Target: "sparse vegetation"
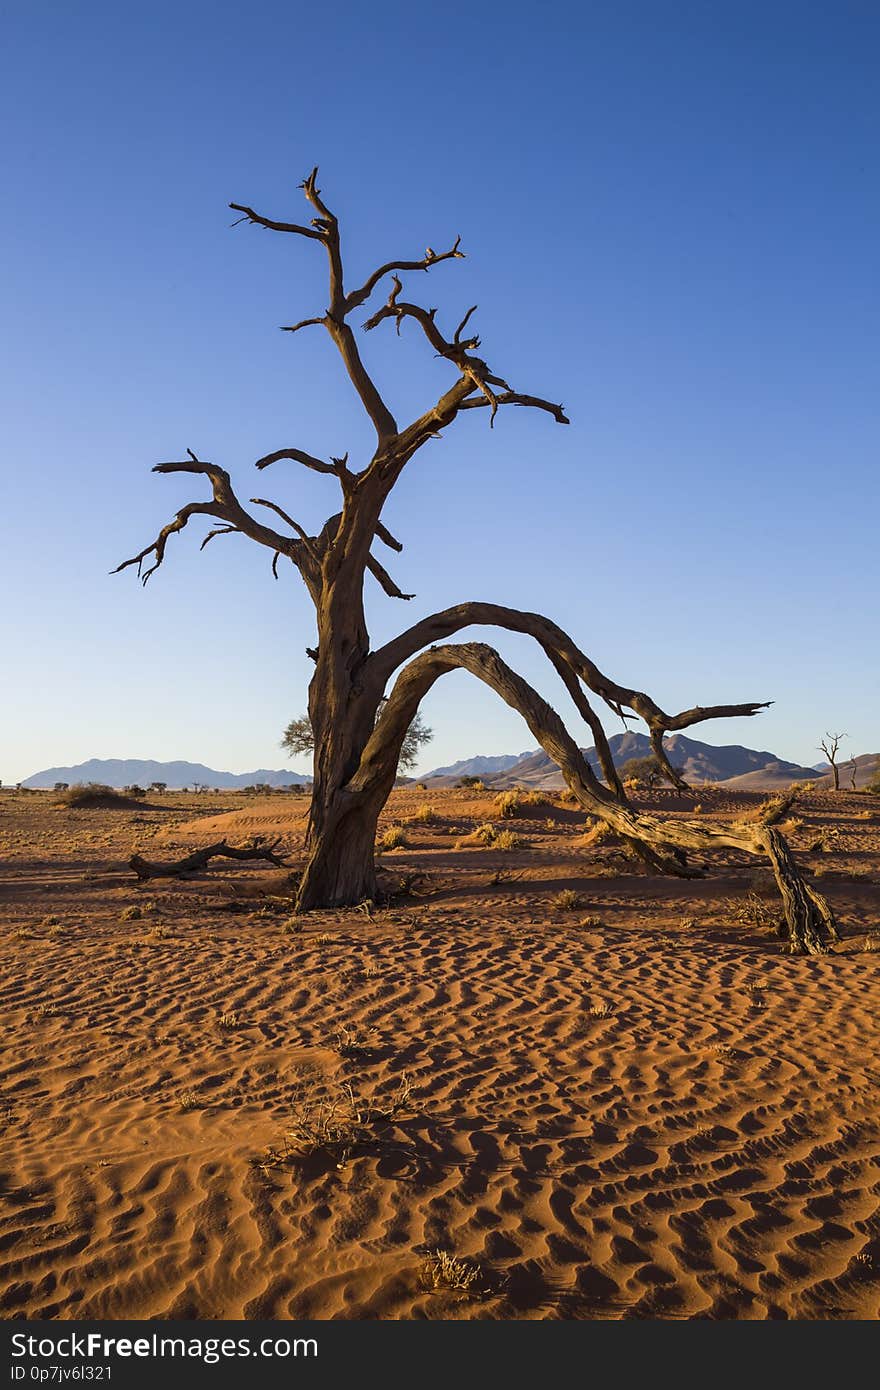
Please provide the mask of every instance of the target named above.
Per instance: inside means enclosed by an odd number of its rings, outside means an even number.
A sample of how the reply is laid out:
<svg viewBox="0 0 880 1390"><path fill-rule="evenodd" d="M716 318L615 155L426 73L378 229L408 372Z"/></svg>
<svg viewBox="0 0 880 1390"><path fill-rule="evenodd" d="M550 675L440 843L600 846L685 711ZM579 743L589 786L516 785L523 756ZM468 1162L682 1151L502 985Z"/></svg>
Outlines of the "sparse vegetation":
<svg viewBox="0 0 880 1390"><path fill-rule="evenodd" d="M378 848L383 851L390 851L408 847L409 843L402 825L392 825L383 833L378 842Z"/></svg>
<svg viewBox="0 0 880 1390"><path fill-rule="evenodd" d="M420 1271L420 1282L422 1287L432 1292L454 1291L459 1293L472 1295L480 1292L479 1283L482 1272L480 1266L471 1261L455 1255L441 1249L437 1249L429 1253L425 1258Z"/></svg>
<svg viewBox="0 0 880 1390"><path fill-rule="evenodd" d="M578 909L584 904L580 894L573 889L568 889L562 890L551 899L551 906L558 911L569 911Z"/></svg>
<svg viewBox="0 0 880 1390"><path fill-rule="evenodd" d="M496 796L494 804L497 812L503 818L511 818L526 814L538 807L544 807L550 804L547 797L536 790L511 789L500 793Z"/></svg>
<svg viewBox="0 0 880 1390"><path fill-rule="evenodd" d="M255 1164L266 1171L289 1161L299 1163L317 1159L331 1162L340 1168L358 1151L386 1145L390 1137L388 1132L396 1120L407 1111L413 1087L404 1073L395 1093L384 1102L366 1099L357 1092L354 1083L334 1081L326 1084L304 1081L295 1097L289 1125L278 1148L271 1146Z"/></svg>
<svg viewBox="0 0 880 1390"><path fill-rule="evenodd" d="M92 807L106 809L114 807L126 808L130 806L130 798L110 786L96 783L87 783L72 785L63 795L61 799L64 805L71 808L79 809Z"/></svg>
<svg viewBox="0 0 880 1390"><path fill-rule="evenodd" d="M422 803L416 810L416 811L405 820L404 825L420 826L435 824L439 818L434 807L426 803Z"/></svg>

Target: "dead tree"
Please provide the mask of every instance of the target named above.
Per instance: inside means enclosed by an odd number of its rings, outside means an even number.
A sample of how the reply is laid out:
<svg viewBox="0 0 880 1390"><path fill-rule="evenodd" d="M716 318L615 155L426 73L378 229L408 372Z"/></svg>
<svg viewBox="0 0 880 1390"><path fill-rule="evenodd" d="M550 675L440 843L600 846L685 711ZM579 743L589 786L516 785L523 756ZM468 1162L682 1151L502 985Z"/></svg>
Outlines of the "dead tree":
<svg viewBox="0 0 880 1390"><path fill-rule="evenodd" d="M840 791L839 770L836 761L840 743L848 735L840 732L832 733L826 732L825 738L821 740L817 750L824 753L831 767L834 791Z"/></svg>
<svg viewBox="0 0 880 1390"><path fill-rule="evenodd" d="M376 540L397 553L404 548L381 521L385 503L409 461L465 411L483 410L491 426L500 408L514 406L544 411L559 424L569 423L561 405L515 389L479 356L480 339L469 326L476 306L469 307L451 333L440 328L437 311L405 299L401 274L424 272L461 256L460 239L440 254L429 246L420 259L389 259L354 289L345 283L339 223L321 196L314 169L301 186L314 214L307 225L269 219L248 206L232 203L244 223L318 243L329 261L329 303L325 310L285 328L286 333L321 326L329 333L375 433L375 448L358 468L346 454L326 459L289 445L256 460L258 471L284 460L334 479L341 493L341 508L312 536L277 503L257 496L250 504L273 513L267 522L240 503L227 470L188 451L186 460L157 464L154 472L202 475L210 484L212 499L187 503L144 550L118 567L134 566L145 583L163 561L168 540L197 515L214 521L201 546L219 535L241 534L269 549L276 578L280 559L298 569L316 609L317 635L308 711L314 737L314 781L308 832L308 858L298 895L298 909L354 904L378 895L374 850L378 817L393 786L403 741L426 691L446 672L463 668L490 686L525 718L533 735L562 769L566 782L583 808L606 821L644 862L657 870L690 878L704 871L688 862L687 853L731 847L770 859L783 901L793 951L821 953L836 936L833 915L824 900L803 882L779 829L761 824L715 829L697 820L661 821L632 809L613 762L608 739L588 694L593 693L620 718L628 712L645 720L658 764L675 787L687 787L665 752L664 735L710 719L755 715L765 702L701 707L669 715L646 693L620 685L604 674L564 631L542 615L482 602L466 602L425 618L376 650L371 650L362 595L367 571L394 600L410 600L371 551ZM419 332L452 374L451 384L416 419L400 425L362 359L351 317L390 283L388 295L361 326L370 332L386 322ZM606 786L596 777L554 710L486 644L446 644L446 638L473 625L490 625L536 639L593 735Z"/></svg>

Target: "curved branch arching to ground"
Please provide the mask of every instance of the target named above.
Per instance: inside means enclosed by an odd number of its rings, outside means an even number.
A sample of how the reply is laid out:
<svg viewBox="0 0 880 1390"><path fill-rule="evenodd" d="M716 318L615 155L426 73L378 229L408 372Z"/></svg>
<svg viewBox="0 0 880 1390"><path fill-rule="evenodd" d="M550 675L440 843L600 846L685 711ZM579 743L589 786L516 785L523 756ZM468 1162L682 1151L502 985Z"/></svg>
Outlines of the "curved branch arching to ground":
<svg viewBox="0 0 880 1390"><path fill-rule="evenodd" d="M792 952L821 955L837 937L833 914L826 900L803 882L780 830L761 823L715 828L693 820L659 821L656 817L635 811L598 782L558 714L538 692L506 664L495 649L479 642L434 647L418 656L401 671L366 748L358 772L346 788L355 797L387 796L403 737L423 697L439 677L454 669L465 669L491 687L509 706L521 713L534 737L562 770L567 785L585 810L602 819L645 861L661 871L688 878L700 874L686 865L685 851L731 848L769 859L781 895Z"/></svg>

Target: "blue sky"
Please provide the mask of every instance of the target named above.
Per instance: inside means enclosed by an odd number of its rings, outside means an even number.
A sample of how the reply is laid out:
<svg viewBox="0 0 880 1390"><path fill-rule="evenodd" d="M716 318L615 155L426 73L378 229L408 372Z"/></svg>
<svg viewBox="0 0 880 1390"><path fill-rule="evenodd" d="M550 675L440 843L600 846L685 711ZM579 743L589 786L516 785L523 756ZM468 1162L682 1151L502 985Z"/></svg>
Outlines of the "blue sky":
<svg viewBox="0 0 880 1390"><path fill-rule="evenodd" d="M287 719L305 708L314 615L294 572L272 581L268 553L236 536L197 552L204 522L170 541L165 563L146 588L110 569L147 544L199 484L150 474L151 464L193 450L228 467L245 498L256 486L315 529L336 506L332 482L283 463L258 476L252 461L284 445L364 460L371 435L323 332L282 335L276 327L325 307L323 254L312 243L231 224L230 199L283 219L305 214L296 183L318 162L324 195L341 217L352 279L386 259L462 240L469 257L410 280L410 289L451 327L474 300L486 360L519 390L563 400L573 422L567 430L533 412L469 413L411 464L385 515L407 548L389 567L412 603L392 602L367 581L374 642L441 606L474 597L547 612L613 677L649 690L666 709L727 700L774 699L761 717L693 729L709 742L743 742L809 763L825 728L847 730L846 753L880 748L878 685L878 173L880 14L875 3L717 3L485 4L462 12L404 4L192 3L125 4L0 3L4 159L2 437L2 780L94 756L186 758L233 770L285 765L277 741ZM423 711L437 734L422 767L534 744L518 715L459 673L435 686ZM365 355L400 417L420 411L450 380L413 330L397 339L386 324L364 341ZM503 652L568 714L566 697L525 639L499 638Z"/></svg>

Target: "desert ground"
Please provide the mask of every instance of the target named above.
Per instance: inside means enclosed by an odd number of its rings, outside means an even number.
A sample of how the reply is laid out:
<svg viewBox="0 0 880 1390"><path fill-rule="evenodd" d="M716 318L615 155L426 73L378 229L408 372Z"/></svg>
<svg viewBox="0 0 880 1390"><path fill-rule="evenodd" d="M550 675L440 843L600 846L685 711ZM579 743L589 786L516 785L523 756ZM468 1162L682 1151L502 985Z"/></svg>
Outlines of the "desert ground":
<svg viewBox="0 0 880 1390"><path fill-rule="evenodd" d="M127 857L172 858L213 840L282 832L293 868L302 861L305 797L166 793L123 808L68 809L51 793L0 792L2 1107L0 1302L5 1318L869 1319L880 1314L880 802L868 794L806 792L794 809L793 847L838 913L843 940L829 957L791 958L775 928L778 902L756 862L731 852L697 883L657 878L585 829L583 815L557 795L504 819L490 791L394 791L380 830L400 825L401 846L381 853L387 904L293 917L289 869L220 860L192 879L136 882ZM702 788L692 797L642 797L667 815L735 816L753 811L761 794Z"/></svg>

